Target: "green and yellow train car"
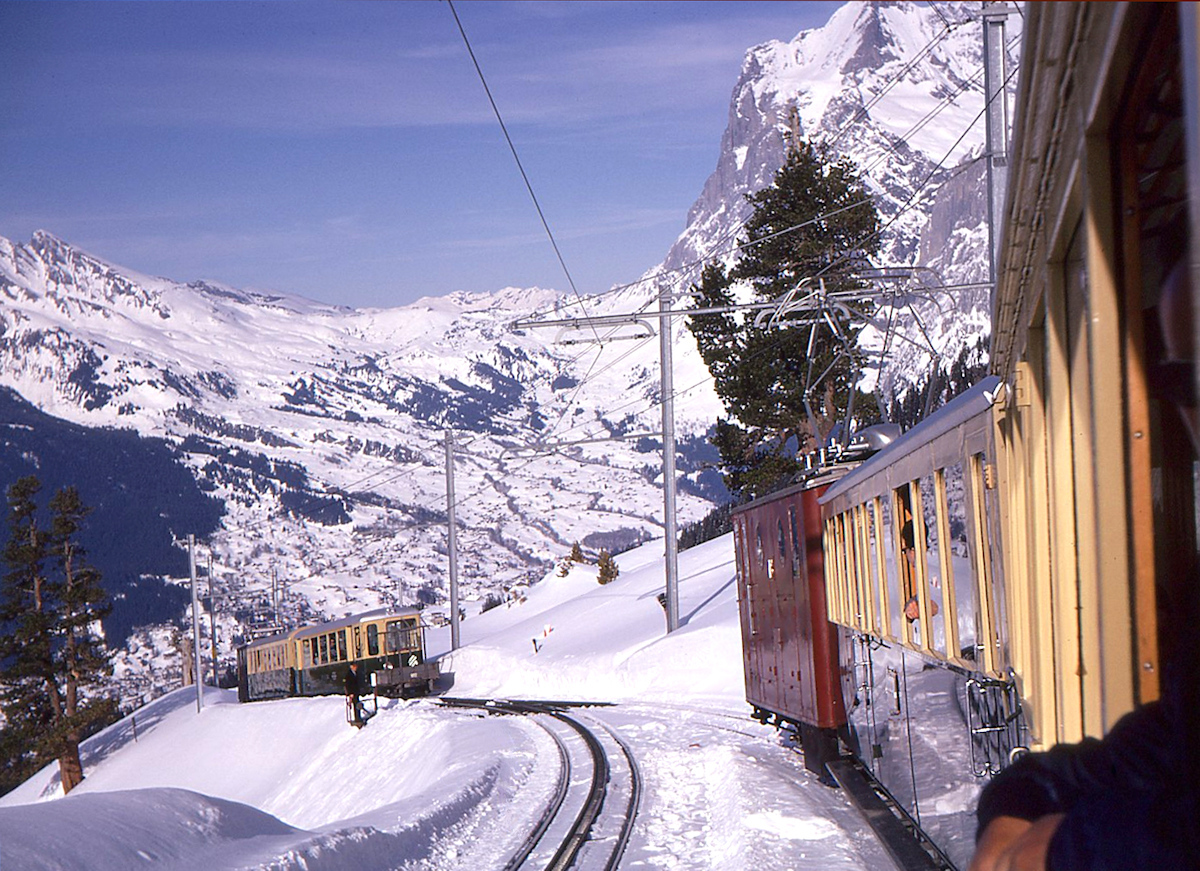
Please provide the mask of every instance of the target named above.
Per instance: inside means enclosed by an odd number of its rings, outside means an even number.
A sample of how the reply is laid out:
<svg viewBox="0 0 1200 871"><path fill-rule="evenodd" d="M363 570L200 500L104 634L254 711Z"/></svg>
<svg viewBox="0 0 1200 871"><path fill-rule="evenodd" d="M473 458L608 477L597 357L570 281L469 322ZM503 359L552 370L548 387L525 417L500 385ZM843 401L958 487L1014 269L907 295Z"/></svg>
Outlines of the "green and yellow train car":
<svg viewBox="0 0 1200 871"><path fill-rule="evenodd" d="M244 701L300 696L343 694L346 690L346 676L352 664L358 664L359 690L390 696L414 695L431 691L439 675L437 663L426 660L420 612L415 609L379 610L307 626L255 640L238 649L238 678L239 700Z"/></svg>

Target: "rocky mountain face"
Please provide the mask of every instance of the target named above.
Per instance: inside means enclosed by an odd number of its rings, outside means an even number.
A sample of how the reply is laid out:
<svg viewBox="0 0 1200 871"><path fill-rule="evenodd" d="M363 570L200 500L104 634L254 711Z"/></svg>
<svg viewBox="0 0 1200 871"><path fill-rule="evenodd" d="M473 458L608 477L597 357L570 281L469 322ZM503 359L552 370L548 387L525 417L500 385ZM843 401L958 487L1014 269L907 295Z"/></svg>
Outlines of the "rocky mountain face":
<svg viewBox="0 0 1200 871"><path fill-rule="evenodd" d="M881 312L880 324L891 320L907 337L899 340L880 329L863 332L867 349L887 348L887 358L868 374L867 387L878 384L890 398L925 378L933 365L947 365L989 332L988 289L969 286L987 281L986 181L981 156L984 145L982 39L978 3L916 5L908 2L862 2L843 5L824 27L803 32L789 42L774 41L749 49L733 93L717 166L688 215L688 225L655 273L680 293L698 276L699 264L713 257L733 262L739 229L751 212L745 197L767 185L782 162L789 136L826 143L834 153L856 162L885 222L880 267L929 267ZM1020 16L1010 15L1007 35L1009 70L1015 69L1020 33ZM921 348L932 344L936 356Z"/></svg>
<svg viewBox="0 0 1200 871"><path fill-rule="evenodd" d="M489 295L454 294L391 310L350 310L283 296L255 294L210 282L181 283L120 268L43 232L25 244L0 239L0 383L53 419L109 435L126 429L151 438L224 510L214 530L183 520L170 525L177 542L192 532L202 535L201 573L212 577L221 654L256 627L396 603L442 605L447 595L446 515L447 431L452 429L462 585L466 599L479 598L538 578L574 543L615 550L661 533L658 339L563 346L551 330L512 330L515 319L561 315L569 301L550 290L508 288ZM701 258L728 257L748 211L743 195L767 185L783 159L786 133L820 139L861 166L887 223L884 265L929 266L924 285L978 282L986 269L982 174L977 157L983 140L980 29L970 4L879 3L847 3L824 27L750 49L736 86L716 168L689 214L687 229L643 284L589 301L588 314L628 313L654 304L662 282L682 292ZM721 409L682 318L675 319L676 428L680 439L680 521L697 520L723 495L705 436ZM925 287L908 292L945 361L987 332L987 290L945 292ZM54 477L49 445L27 435L36 423L7 410L0 422L6 453L5 482L28 471ZM930 356L888 336L867 331L865 341L889 349L888 364L875 373L886 391L898 391L930 368ZM159 626L130 637L120 673L134 695L152 685L145 676L171 635ZM85 502L112 504L99 481L80 488ZM147 561L140 573L177 575L179 569ZM159 492L164 515L192 518ZM120 570L138 577L136 558Z"/></svg>
<svg viewBox="0 0 1200 871"><path fill-rule="evenodd" d="M136 275L41 232L25 245L0 240L0 382L47 414L108 439L128 429L156 439L225 510L216 531L191 524L172 491L155 493L159 513L180 515L170 530L180 542L191 532L205 540L199 562L206 575L210 553L214 586L222 602L219 635L225 644L257 625L358 611L384 604L442 603L446 596L446 432L453 429L461 583L467 600L537 579L578 540L586 548L616 550L662 533L658 441L647 434L659 430L657 344L597 348L554 345L554 334L513 332L511 321L558 305L555 293L534 289L428 299L398 310L355 311L198 282L187 284ZM114 474L83 480L56 456L54 438L28 438L34 424L6 411L0 427L6 450L5 481L35 472L48 488L74 482L89 505L111 504L107 486L124 487ZM709 449L704 438L717 409L694 391L691 406L681 409L681 520L699 519L722 494L716 472L703 466ZM102 530L138 552L149 534L135 527ZM123 563L120 576L175 572L147 555L139 573L135 560ZM92 553L111 552L114 542L93 540ZM563 446L611 435L631 439Z"/></svg>

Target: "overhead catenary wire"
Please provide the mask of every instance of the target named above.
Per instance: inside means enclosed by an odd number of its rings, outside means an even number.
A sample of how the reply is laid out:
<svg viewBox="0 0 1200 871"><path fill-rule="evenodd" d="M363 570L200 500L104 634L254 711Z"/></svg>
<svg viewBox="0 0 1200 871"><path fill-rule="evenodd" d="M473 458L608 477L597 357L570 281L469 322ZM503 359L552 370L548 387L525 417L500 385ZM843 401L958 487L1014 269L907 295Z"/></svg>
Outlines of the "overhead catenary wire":
<svg viewBox="0 0 1200 871"><path fill-rule="evenodd" d="M583 301L579 293L574 280L559 247L513 141L472 47L454 5L453 0L447 0L448 5L500 127L545 231L568 283L582 309Z"/></svg>

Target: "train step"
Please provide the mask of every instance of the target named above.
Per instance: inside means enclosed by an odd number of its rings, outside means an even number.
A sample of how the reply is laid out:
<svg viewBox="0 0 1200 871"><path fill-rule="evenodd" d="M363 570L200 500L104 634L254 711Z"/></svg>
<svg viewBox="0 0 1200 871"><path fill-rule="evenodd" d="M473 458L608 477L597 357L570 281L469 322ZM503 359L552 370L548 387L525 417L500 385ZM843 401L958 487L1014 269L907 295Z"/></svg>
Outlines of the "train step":
<svg viewBox="0 0 1200 871"><path fill-rule="evenodd" d="M937 848L904 810L856 759L843 757L826 763L827 770L872 828L882 844L902 871L957 871L956 866Z"/></svg>

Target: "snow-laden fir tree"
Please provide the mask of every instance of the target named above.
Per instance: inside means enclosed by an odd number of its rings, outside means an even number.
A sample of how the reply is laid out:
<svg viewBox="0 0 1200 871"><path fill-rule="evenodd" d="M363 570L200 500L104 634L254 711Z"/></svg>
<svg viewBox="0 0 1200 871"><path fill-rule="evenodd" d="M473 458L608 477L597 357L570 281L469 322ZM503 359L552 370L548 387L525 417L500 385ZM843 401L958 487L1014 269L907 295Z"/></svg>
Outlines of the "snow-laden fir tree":
<svg viewBox="0 0 1200 871"><path fill-rule="evenodd" d="M845 307L829 297L865 289L858 276L878 249L880 224L875 206L851 160L833 158L825 147L794 139L771 186L747 197L754 209L744 228L740 257L729 270L717 262L706 267L693 290L696 308L725 307L738 303L737 286L751 287L755 301L772 301L791 291L815 295L818 304L783 321L782 328L756 325L754 313L718 313L691 316L689 325L729 417L718 421L714 443L719 450L727 487L740 496L760 495L787 479L798 469L795 454L820 446L844 413L860 371L853 353L858 333Z"/></svg>
<svg viewBox="0 0 1200 871"><path fill-rule="evenodd" d="M603 585L612 582L619 574L619 569L612 555L607 550L602 549L597 557L598 575L598 582Z"/></svg>
<svg viewBox="0 0 1200 871"><path fill-rule="evenodd" d="M0 586L0 706L6 718L0 745L5 752L3 773L6 785L13 785L47 762L58 759L64 794L84 779L78 744L115 717L115 703L96 692L103 677L111 672L109 653L100 634L100 621L110 610L98 571L87 564L78 536L88 510L72 486L59 490L50 501L51 521L48 530L39 525L36 497L42 486L35 476L20 478L8 491L10 538L3 553L7 571Z"/></svg>

